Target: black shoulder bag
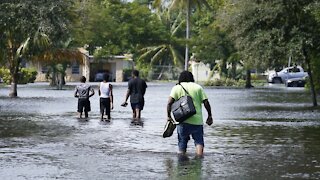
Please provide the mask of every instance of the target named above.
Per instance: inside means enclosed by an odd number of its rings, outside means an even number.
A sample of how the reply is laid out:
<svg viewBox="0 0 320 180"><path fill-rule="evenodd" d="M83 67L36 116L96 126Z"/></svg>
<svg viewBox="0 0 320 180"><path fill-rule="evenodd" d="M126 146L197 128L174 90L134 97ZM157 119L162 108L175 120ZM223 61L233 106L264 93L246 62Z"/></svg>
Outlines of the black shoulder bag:
<svg viewBox="0 0 320 180"><path fill-rule="evenodd" d="M172 104L171 111L173 116L175 120L176 121L180 123L184 121L195 114L196 114L196 110L194 105L193 102L192 98L186 90L181 84L179 84L183 89L186 93L186 95L181 97L176 101Z"/></svg>

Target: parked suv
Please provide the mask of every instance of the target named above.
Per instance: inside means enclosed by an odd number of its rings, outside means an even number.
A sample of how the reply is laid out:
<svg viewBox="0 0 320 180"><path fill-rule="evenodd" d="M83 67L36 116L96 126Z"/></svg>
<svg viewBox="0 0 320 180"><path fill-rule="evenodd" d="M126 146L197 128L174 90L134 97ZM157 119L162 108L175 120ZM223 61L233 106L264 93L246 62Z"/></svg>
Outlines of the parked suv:
<svg viewBox="0 0 320 180"><path fill-rule="evenodd" d="M268 76L268 82L271 83L284 83L290 79L299 78L304 78L308 76L307 72L305 72L301 66L292 66L294 67L289 67L285 68L278 72L270 73Z"/></svg>

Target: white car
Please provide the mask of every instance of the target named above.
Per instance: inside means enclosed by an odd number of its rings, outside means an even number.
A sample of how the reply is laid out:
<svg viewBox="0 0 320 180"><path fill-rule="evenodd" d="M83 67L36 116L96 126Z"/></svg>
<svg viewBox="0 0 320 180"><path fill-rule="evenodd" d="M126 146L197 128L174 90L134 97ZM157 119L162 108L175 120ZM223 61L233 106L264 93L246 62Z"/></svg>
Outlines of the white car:
<svg viewBox="0 0 320 180"><path fill-rule="evenodd" d="M271 83L285 83L287 80L295 78L304 78L308 76L307 72L305 72L301 66L292 66L294 67L289 67L285 68L278 72L274 72L269 74L268 77L268 82Z"/></svg>

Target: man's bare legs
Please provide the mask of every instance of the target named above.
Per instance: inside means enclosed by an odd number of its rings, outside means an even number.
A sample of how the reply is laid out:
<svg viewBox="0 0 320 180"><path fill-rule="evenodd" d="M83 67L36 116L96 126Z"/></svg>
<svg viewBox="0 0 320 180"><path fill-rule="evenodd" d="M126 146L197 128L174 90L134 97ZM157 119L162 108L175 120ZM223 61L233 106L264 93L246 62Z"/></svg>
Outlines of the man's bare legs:
<svg viewBox="0 0 320 180"><path fill-rule="evenodd" d="M137 108L136 110L135 108L136 114L136 119L139 120L140 120L141 116L141 110Z"/></svg>
<svg viewBox="0 0 320 180"><path fill-rule="evenodd" d="M136 118L136 112L137 111L133 110L133 120L137 119Z"/></svg>
<svg viewBox="0 0 320 180"><path fill-rule="evenodd" d="M198 157L202 157L203 155L203 149L204 149L203 145L198 145L200 144L196 145L196 154Z"/></svg>
<svg viewBox="0 0 320 180"><path fill-rule="evenodd" d="M78 113L79 116L78 116L81 120L82 118L82 112L78 112ZM85 111L84 114L85 112L85 118L88 118L88 112Z"/></svg>
<svg viewBox="0 0 320 180"><path fill-rule="evenodd" d="M141 118L141 110L137 108L133 110L133 121L139 121Z"/></svg>
<svg viewBox="0 0 320 180"><path fill-rule="evenodd" d="M204 149L203 145L198 144L197 146L196 144L196 156L199 157L203 157L203 153ZM180 150L179 150L178 154L181 155L186 155L186 151Z"/></svg>

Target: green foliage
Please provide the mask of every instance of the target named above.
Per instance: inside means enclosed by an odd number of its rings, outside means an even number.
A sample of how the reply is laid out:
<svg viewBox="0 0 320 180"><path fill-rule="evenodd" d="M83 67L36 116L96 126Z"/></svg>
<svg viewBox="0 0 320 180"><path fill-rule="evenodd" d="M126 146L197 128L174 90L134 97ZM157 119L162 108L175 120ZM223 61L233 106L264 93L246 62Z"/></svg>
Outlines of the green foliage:
<svg viewBox="0 0 320 180"><path fill-rule="evenodd" d="M9 69L3 67L1 68L0 69L0 77L3 81L5 84L10 84L11 82L11 77Z"/></svg>
<svg viewBox="0 0 320 180"><path fill-rule="evenodd" d="M19 76L18 84L19 83L21 84L34 83L35 80L37 75L37 70L33 68L21 68Z"/></svg>
<svg viewBox="0 0 320 180"><path fill-rule="evenodd" d="M246 83L246 80L242 79L236 80L229 78L220 78L222 79L218 79L207 81L205 82L205 86L213 86L230 87L241 87L241 88L245 87ZM252 80L252 85L255 87L262 87L266 85L266 81L265 79L261 80L262 79L255 79L257 80Z"/></svg>
<svg viewBox="0 0 320 180"><path fill-rule="evenodd" d="M205 82L205 86L237 86L237 84L238 84L236 80L228 78L219 78L221 79L216 79Z"/></svg>
<svg viewBox="0 0 320 180"><path fill-rule="evenodd" d="M13 1L5 1L0 3L0 32L2 32L0 39L0 61L7 66L10 72L12 80L12 88L9 95L12 97L17 97L17 87L16 85L19 81L20 65L22 59L30 60L36 56L45 52L50 48L57 48L59 45L67 40L69 36L69 28L74 14L72 12L72 0L32 0L28 1L22 0L17 0ZM30 80L20 79L21 82L27 82Z"/></svg>
<svg viewBox="0 0 320 180"><path fill-rule="evenodd" d="M21 68L19 75L18 83L21 84L33 83L35 81L37 74L37 70L32 68ZM12 79L9 69L3 67L1 68L0 69L0 76L5 84L10 84Z"/></svg>
<svg viewBox="0 0 320 180"><path fill-rule="evenodd" d="M228 12L220 13L219 18L220 24L227 28L239 51L247 67L252 67L262 69L283 66L291 55L293 58L294 62L300 64L303 59L302 49L307 47L310 50L318 46L319 42L319 25L312 16L312 13L308 10L308 6L316 1L306 1L302 0L286 1L279 0L269 1L243 0L237 2L229 1Z"/></svg>
<svg viewBox="0 0 320 180"><path fill-rule="evenodd" d="M0 4L0 31L4 33L0 40L2 46L6 44L6 40L12 40L13 48L18 48L21 43L25 42L27 38L31 38L32 44L39 44L36 39L33 39L37 33L44 33L53 41L67 38L69 34L68 28L70 23L70 18L74 17L71 12L72 2L71 0L45 0L31 1L18 0L16 1L12 1L4 2ZM35 47L30 47L29 52L39 51L39 46Z"/></svg>
<svg viewBox="0 0 320 180"><path fill-rule="evenodd" d="M173 64L171 65L181 66L183 61L183 54L182 56L183 50L184 42L180 36L183 36L181 32L181 28L185 21L181 19L181 14L176 14L169 16L168 12L163 12L158 16L161 23L159 28L163 28L161 34L156 35L160 39L152 44L141 45L141 48L136 55L137 57L137 62L140 64L161 65L168 65Z"/></svg>
<svg viewBox="0 0 320 180"><path fill-rule="evenodd" d="M222 59L227 60L235 50L233 42L230 39L224 29L223 30L219 24L217 24L216 17L217 10L223 6L223 0L212 0L207 2L213 7L213 11L196 11L192 17L193 24L192 29L192 51L195 55L195 58L200 60L206 63L215 64L215 60Z"/></svg>
<svg viewBox="0 0 320 180"><path fill-rule="evenodd" d="M152 70L152 66L149 64L141 63L141 62L137 64L136 69L138 69L140 73L140 76L141 78L149 81L150 80L152 80L152 77L151 79L150 74Z"/></svg>
<svg viewBox="0 0 320 180"><path fill-rule="evenodd" d="M320 60L319 56L317 57L311 61L312 73L314 81L315 89L319 94L320 92ZM307 81L308 87L310 86L310 81Z"/></svg>
<svg viewBox="0 0 320 180"><path fill-rule="evenodd" d="M111 55L134 53L137 51L139 45L147 45L159 41L159 35L162 35L162 28L155 14L151 13L147 6L141 5L137 2L128 2L117 0L90 0L88 1L83 1L78 5L81 19L79 27L75 27L75 42L78 42L82 44L87 44L89 52L97 57L107 57Z"/></svg>

